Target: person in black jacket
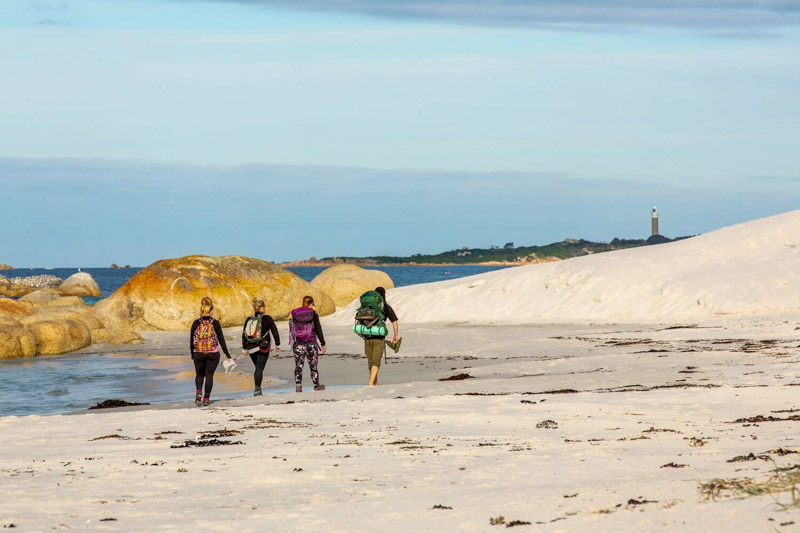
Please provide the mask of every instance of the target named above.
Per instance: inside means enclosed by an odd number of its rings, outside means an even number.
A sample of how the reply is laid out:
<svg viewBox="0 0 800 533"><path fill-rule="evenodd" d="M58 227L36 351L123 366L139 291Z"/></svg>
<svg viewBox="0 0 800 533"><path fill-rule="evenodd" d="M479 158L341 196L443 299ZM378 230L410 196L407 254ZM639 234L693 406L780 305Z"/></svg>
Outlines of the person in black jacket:
<svg viewBox="0 0 800 533"><path fill-rule="evenodd" d="M201 317L194 321L190 330L190 349L196 372L195 382L196 390L195 405L210 405L210 394L213 387L213 378L220 359L220 347L225 354L227 358L231 359L219 321L211 316L214 307L210 298L206 297L201 300ZM205 381L205 390L202 389Z"/></svg>
<svg viewBox="0 0 800 533"><path fill-rule="evenodd" d="M253 318L260 321L260 328L257 334L261 336L260 340L253 341L247 338L247 329L249 318L245 323L242 334L242 348L250 357L255 367L254 376L254 396L262 396L261 386L263 378L263 374L271 349L271 339L270 334L274 337L275 343L276 357L280 356L280 337L275 323L272 317L266 313L266 308L264 300L258 299L252 301L254 312Z"/></svg>

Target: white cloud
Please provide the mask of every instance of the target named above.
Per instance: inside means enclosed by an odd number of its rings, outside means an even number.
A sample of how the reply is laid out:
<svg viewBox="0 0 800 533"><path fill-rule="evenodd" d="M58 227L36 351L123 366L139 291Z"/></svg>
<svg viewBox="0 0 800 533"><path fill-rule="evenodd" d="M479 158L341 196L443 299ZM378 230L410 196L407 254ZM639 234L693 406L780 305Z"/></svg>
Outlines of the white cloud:
<svg viewBox="0 0 800 533"><path fill-rule="evenodd" d="M565 0L557 2L546 0L497 0L490 2L482 0L442 0L427 2L412 0L215 0L219 1L319 11L344 12L387 17L406 18L480 25L527 27L545 29L593 29L631 27L675 27L722 30L787 26L800 24L800 3L796 0L660 0L653 1L609 0L601 2L586 0Z"/></svg>

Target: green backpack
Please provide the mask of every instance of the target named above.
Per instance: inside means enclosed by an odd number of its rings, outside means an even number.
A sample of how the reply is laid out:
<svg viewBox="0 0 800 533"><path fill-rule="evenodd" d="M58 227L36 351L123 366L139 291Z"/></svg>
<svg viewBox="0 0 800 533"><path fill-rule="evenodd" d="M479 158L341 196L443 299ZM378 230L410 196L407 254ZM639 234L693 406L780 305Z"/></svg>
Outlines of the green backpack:
<svg viewBox="0 0 800 533"><path fill-rule="evenodd" d="M382 337L387 335L388 331L385 324L385 316L383 312L383 298L377 291L369 291L360 296L360 307L356 310L355 323L353 331L361 337Z"/></svg>
<svg viewBox="0 0 800 533"><path fill-rule="evenodd" d="M248 344L253 344L260 343L266 335L261 331L263 314L258 313L247 318L244 325L243 332L245 338Z"/></svg>

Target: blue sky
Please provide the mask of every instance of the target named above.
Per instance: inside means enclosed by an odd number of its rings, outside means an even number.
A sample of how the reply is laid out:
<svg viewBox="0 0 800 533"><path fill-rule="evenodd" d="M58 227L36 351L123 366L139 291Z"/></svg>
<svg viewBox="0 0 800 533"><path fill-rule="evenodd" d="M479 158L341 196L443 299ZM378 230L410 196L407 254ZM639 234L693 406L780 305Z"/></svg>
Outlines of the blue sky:
<svg viewBox="0 0 800 533"><path fill-rule="evenodd" d="M468 245L544 243L570 236L600 240L645 236L650 206L660 205L665 235L685 235L797 208L800 191L800 127L800 8L797 1L681 0L582 2L444 0L421 3L402 0L327 1L101 0L3 0L0 11L0 201L13 234L0 245L0 262L23 266L138 264L187 253L236 253L277 260L326 255L432 252ZM352 229L364 197L375 196L386 214L381 237L359 235ZM262 215L268 242L254 247L241 228ZM203 204L212 204L213 214L201 239L192 230ZM34 239L44 239L46 246L27 246Z"/></svg>

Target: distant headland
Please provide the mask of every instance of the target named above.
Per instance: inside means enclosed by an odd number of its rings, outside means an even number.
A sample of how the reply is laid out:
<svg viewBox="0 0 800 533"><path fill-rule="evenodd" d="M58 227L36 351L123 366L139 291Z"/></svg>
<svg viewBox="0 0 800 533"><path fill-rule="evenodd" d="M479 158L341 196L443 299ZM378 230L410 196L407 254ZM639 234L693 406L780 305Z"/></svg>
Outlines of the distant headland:
<svg viewBox="0 0 800 533"><path fill-rule="evenodd" d="M639 247L678 241L689 237L679 237L672 239L656 234L647 239L623 239L615 238L607 243L594 242L581 239L568 238L562 241L540 246L524 246L516 247L511 241L502 246L492 246L488 248L472 248L464 247L435 254L414 254L410 256L327 257L321 258L312 257L308 259L280 263L279 266L286 267L308 266L325 267L340 264L350 264L360 266L442 266L465 265L504 266L516 266L549 262L587 255L622 249Z"/></svg>

